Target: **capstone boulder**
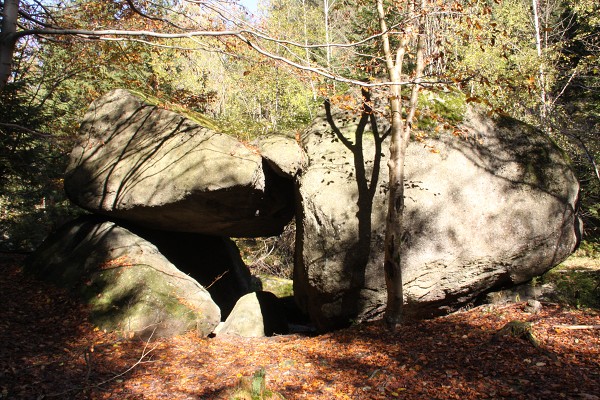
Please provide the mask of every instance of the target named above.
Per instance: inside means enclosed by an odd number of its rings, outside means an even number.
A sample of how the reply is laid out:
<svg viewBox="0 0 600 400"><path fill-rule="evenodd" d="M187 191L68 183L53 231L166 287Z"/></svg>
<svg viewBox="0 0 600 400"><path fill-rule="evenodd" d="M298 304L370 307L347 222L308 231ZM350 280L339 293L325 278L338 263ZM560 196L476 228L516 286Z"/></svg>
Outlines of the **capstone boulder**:
<svg viewBox="0 0 600 400"><path fill-rule="evenodd" d="M159 106L157 102L127 90L117 89L94 101L83 118L79 132L79 141L72 151L65 178L65 191L74 203L91 212L127 220L149 228L171 231L193 232L219 236L248 237L278 235L293 216L293 181L272 169L273 162L262 157L256 147L245 144L230 136L218 132L215 124L202 116L175 112Z"/></svg>

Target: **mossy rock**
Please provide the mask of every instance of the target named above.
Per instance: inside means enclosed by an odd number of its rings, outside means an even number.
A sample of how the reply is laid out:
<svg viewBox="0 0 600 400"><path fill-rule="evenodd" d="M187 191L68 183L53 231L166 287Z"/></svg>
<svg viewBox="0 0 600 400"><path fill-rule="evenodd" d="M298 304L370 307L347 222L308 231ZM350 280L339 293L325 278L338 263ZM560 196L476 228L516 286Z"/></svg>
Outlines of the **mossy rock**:
<svg viewBox="0 0 600 400"><path fill-rule="evenodd" d="M274 294L280 298L288 297L293 295L293 282L292 280L264 274L260 274L256 277L260 280L262 286L262 290L270 292Z"/></svg>
<svg viewBox="0 0 600 400"><path fill-rule="evenodd" d="M177 104L164 101L154 96L134 90L128 89L127 91L138 97L147 104L163 108L163 109L175 112L182 115L203 127L217 131L222 131L221 126L214 120L206 116L183 107Z"/></svg>
<svg viewBox="0 0 600 400"><path fill-rule="evenodd" d="M145 338L176 335L191 330L196 330L200 336L206 336L212 332L220 320L220 310L203 287L191 277L181 272L162 255L154 245L115 223L98 217L88 216L71 222L49 237L27 261L25 269L41 278L68 289L90 306L92 322L102 329Z"/></svg>

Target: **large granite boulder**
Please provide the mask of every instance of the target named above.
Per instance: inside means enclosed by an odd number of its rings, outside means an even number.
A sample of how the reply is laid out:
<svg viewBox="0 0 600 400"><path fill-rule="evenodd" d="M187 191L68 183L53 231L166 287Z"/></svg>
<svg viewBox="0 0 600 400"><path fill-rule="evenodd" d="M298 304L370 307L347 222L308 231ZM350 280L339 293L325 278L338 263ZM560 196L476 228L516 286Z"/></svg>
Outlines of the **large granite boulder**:
<svg viewBox="0 0 600 400"><path fill-rule="evenodd" d="M27 261L27 269L39 277L66 288L83 299L91 308L93 322L103 329L135 335L144 338L176 335L191 330L196 330L201 337L211 333L220 321L220 311L208 292L193 278L180 271L162 255L156 247L131 231L101 217L86 216L67 224L50 236L46 240Z"/></svg>
<svg viewBox="0 0 600 400"><path fill-rule="evenodd" d="M293 181L272 169L273 161L263 159L257 148L243 143L227 135L218 133L214 124L200 116L174 112L158 106L156 102L129 91L120 89L110 92L92 103L81 124L78 143L73 150L65 178L65 189L70 199L76 204L92 212L128 220L153 229L201 233L220 236L249 237L277 235L293 217Z"/></svg>
<svg viewBox="0 0 600 400"><path fill-rule="evenodd" d="M506 117L491 118L470 109L460 131L440 133L433 137L413 140L408 149L406 163L404 236L401 243L404 263L404 293L407 313L428 316L455 310L491 289L521 283L548 270L566 258L577 247L579 222L576 212L579 185L562 152L543 134L527 125ZM320 329L329 329L382 312L387 300L383 269L384 220L387 208L387 159L388 139L383 137L389 125L380 119L374 124L375 116L335 111L331 115L318 117L302 136L302 144L308 156L308 166L304 168L298 184L299 214L297 218L297 242L294 287L296 299Z"/></svg>

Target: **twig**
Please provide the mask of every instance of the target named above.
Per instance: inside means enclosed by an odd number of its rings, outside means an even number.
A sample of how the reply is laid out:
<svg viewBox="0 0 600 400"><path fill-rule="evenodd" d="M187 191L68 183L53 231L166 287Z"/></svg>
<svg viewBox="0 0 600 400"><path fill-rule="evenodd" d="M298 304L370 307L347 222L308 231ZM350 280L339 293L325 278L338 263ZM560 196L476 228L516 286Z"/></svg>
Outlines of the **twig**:
<svg viewBox="0 0 600 400"><path fill-rule="evenodd" d="M563 329L576 330L598 329L600 329L600 325L554 325L553 328Z"/></svg>
<svg viewBox="0 0 600 400"><path fill-rule="evenodd" d="M146 342L140 358L126 370L116 375L97 384L91 385L89 383L89 379L92 371L91 358L91 353L93 353L93 346L84 350L84 357L86 364L86 375L85 380L86 382L84 387L78 386L70 388L58 393L52 393L45 396L48 397L62 397L68 393L73 392L88 390L92 387L103 389L100 387L126 374L136 367L144 362L143 360L154 350L157 348L158 344L156 344L149 350L147 350L152 337L155 334L156 326Z"/></svg>
<svg viewBox="0 0 600 400"><path fill-rule="evenodd" d="M149 344L157 328L155 327L146 342L144 348L140 357L134 364L124 371L110 378L95 385L98 388L103 385L112 381L126 374L132 370L136 367L144 362L143 360L153 351L158 347L158 343L153 346L150 350L147 350Z"/></svg>
<svg viewBox="0 0 600 400"><path fill-rule="evenodd" d="M86 385L89 380L91 375L92 367L92 354L94 350L93 346L89 347L91 348L86 348L84 351L84 358L86 365L87 369L85 379Z"/></svg>
<svg viewBox="0 0 600 400"><path fill-rule="evenodd" d="M226 274L230 270L226 270L215 278L209 285L205 287L205 289L209 289L212 286Z"/></svg>

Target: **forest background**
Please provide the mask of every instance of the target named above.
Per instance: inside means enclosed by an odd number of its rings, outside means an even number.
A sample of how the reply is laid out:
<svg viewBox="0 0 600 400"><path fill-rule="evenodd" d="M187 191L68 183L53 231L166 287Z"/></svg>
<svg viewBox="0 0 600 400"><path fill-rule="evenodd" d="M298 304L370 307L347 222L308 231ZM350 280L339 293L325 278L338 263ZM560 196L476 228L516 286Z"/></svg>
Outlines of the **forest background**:
<svg viewBox="0 0 600 400"><path fill-rule="evenodd" d="M210 117L226 132L246 142L272 132L296 137L315 115L325 99L346 107L355 107L357 100L348 95L355 86L369 87L374 93L384 88L377 83L388 80L375 2L360 0L259 0L257 11L253 14L234 1L30 0L19 2L18 30L31 32L15 41L12 70L0 94L0 250L30 252L50 231L79 212L64 197L61 178L81 119L90 102L113 88L129 88L158 98L168 107L178 107ZM416 113L416 134L434 134L437 127L460 122L462 111L467 103L477 103L494 113L507 114L527 122L546 132L566 151L581 182L581 213L585 223L584 251L597 254L600 231L600 177L598 173L600 114L600 6L595 0L428 0L429 11L424 15L425 63ZM178 32L190 24L207 32L251 32L252 44L234 35L204 35L184 37L158 38L148 34L95 36L84 32L114 30L133 32ZM402 33L402 23L407 21L399 2L385 1L391 33ZM284 257L273 262L281 264L290 247L276 246L292 239L288 231L286 237L251 241L269 253L275 245ZM2 43L6 44L5 12L7 1L2 3L3 24ZM405 77L415 76L416 60L409 62ZM285 274L290 265L279 265L274 272ZM412 81L401 94L408 97Z"/></svg>

